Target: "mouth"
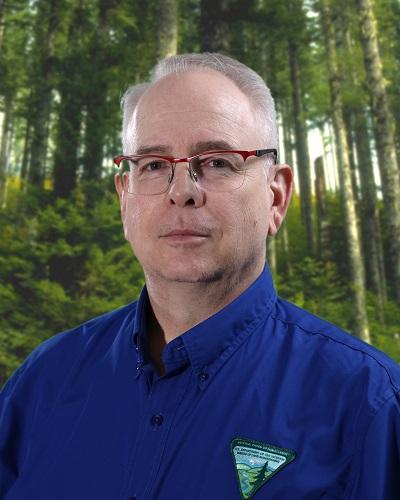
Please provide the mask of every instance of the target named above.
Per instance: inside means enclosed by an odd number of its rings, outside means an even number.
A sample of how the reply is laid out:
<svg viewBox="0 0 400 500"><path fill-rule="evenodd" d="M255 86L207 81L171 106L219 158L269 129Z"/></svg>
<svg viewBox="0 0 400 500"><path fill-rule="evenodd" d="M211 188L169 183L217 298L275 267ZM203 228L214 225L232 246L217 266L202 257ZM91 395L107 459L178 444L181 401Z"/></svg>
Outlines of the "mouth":
<svg viewBox="0 0 400 500"><path fill-rule="evenodd" d="M165 237L184 236L195 236L205 237L209 236L205 233L191 230L187 229L178 229L169 232L162 236Z"/></svg>
<svg viewBox="0 0 400 500"><path fill-rule="evenodd" d="M202 243L208 238L207 234L191 230L173 230L166 234L161 236L164 241L175 246L181 244L197 245Z"/></svg>

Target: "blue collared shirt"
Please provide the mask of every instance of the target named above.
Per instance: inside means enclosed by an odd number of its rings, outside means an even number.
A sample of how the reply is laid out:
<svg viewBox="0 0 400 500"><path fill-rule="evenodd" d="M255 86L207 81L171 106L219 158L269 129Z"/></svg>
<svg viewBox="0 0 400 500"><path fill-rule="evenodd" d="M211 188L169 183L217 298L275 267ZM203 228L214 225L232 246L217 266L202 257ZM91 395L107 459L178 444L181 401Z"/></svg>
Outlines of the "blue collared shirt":
<svg viewBox="0 0 400 500"><path fill-rule="evenodd" d="M226 307L167 344L161 354L166 374L159 376L146 353L146 309L150 306L145 286L138 301L94 319L72 330L57 335L37 347L7 382L0 396L0 498L7 500L217 500L225 499L312 500L322 499L391 500L400 499L400 367L382 353L326 322L276 296L267 265L255 282Z"/></svg>

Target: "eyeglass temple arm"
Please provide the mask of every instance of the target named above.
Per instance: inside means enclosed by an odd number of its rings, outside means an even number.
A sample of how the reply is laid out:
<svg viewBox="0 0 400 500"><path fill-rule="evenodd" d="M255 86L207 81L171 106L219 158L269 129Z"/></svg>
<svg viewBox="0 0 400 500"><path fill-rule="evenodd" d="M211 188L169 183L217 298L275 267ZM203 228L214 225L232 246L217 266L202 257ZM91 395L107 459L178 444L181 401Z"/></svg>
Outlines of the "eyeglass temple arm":
<svg viewBox="0 0 400 500"><path fill-rule="evenodd" d="M119 168L121 161L126 157L123 155L117 155L119 156L115 157L113 161L114 161L114 166L115 164L116 168Z"/></svg>
<svg viewBox="0 0 400 500"><path fill-rule="evenodd" d="M278 158L278 153L276 149L261 149L255 151L255 156L260 157L266 154L271 153L274 155L274 159L276 163Z"/></svg>

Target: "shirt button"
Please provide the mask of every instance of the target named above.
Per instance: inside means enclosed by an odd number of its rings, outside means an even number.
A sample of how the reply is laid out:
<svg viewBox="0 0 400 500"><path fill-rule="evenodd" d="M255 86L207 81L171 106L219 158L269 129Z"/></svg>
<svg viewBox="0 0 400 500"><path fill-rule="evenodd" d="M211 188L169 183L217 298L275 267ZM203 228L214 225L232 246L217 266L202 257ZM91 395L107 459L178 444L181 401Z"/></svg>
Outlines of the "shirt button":
<svg viewBox="0 0 400 500"><path fill-rule="evenodd" d="M163 415L159 414L155 415L153 415L151 419L151 424L154 426L159 426L163 423L164 417L163 419Z"/></svg>
<svg viewBox="0 0 400 500"><path fill-rule="evenodd" d="M208 373L204 373L204 372L199 375L199 380L203 382L204 381L208 379L209 377Z"/></svg>

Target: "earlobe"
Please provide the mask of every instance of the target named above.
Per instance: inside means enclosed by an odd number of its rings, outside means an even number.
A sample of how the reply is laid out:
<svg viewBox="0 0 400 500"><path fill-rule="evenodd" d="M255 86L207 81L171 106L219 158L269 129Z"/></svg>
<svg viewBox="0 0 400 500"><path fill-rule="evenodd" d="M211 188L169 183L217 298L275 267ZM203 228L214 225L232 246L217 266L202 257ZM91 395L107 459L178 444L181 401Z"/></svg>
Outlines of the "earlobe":
<svg viewBox="0 0 400 500"><path fill-rule="evenodd" d="M293 174L291 168L287 165L278 165L274 167L273 178L270 183L270 187L272 194L272 200L268 234L272 236L277 233L284 219L291 199L293 183Z"/></svg>
<svg viewBox="0 0 400 500"><path fill-rule="evenodd" d="M273 236L277 233L282 223L282 219L276 211L272 213L270 222L269 227L268 235Z"/></svg>

